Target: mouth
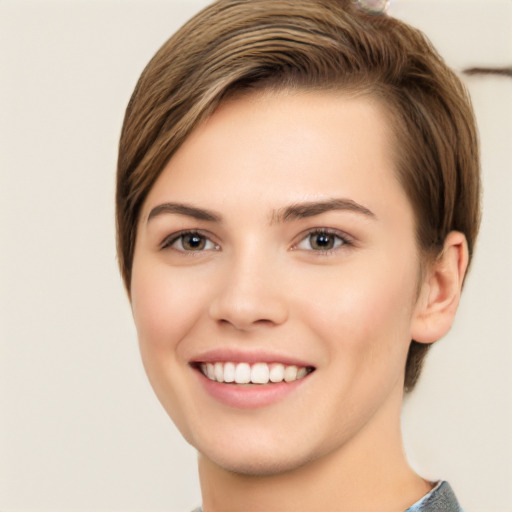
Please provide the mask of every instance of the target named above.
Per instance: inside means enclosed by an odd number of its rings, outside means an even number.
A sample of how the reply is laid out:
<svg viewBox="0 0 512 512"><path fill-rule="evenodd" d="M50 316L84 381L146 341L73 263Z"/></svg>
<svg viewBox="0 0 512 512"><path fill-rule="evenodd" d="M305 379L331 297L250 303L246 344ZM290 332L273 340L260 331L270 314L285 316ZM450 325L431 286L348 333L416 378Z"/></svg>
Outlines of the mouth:
<svg viewBox="0 0 512 512"><path fill-rule="evenodd" d="M251 353L222 349L203 354L189 363L198 376L203 389L216 402L228 407L238 409L257 409L279 403L288 397L293 398L310 381L309 377L317 368L295 359L263 353Z"/></svg>
<svg viewBox="0 0 512 512"><path fill-rule="evenodd" d="M194 363L193 366L203 374L208 380L219 383L243 385L269 385L283 383L290 383L301 380L314 371L314 367L308 366L289 365L281 363L274 363L258 362L254 363L242 362L202 362Z"/></svg>

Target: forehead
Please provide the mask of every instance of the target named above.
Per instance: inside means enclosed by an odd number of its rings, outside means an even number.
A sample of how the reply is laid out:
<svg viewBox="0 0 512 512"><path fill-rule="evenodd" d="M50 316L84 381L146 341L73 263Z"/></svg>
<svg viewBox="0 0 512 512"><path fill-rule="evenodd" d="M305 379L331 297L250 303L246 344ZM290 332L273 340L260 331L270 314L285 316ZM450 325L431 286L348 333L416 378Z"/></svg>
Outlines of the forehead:
<svg viewBox="0 0 512 512"><path fill-rule="evenodd" d="M159 202L175 200L206 203L215 208L227 207L235 198L260 209L282 207L292 202L336 196L345 197L363 204L371 200L375 208L398 197L403 200L404 193L396 178L393 159L393 136L386 110L377 100L367 96L346 95L332 92L282 92L260 92L235 98L226 102L207 120L195 129L166 166L148 196L142 217L147 216L149 209Z"/></svg>

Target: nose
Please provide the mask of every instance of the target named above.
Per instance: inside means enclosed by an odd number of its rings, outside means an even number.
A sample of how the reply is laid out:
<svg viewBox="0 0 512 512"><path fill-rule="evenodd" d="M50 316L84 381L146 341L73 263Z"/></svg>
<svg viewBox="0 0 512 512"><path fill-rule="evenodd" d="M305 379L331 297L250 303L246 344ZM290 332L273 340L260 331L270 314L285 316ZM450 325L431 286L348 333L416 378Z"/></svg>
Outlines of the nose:
<svg viewBox="0 0 512 512"><path fill-rule="evenodd" d="M266 325L270 326L283 324L288 319L288 310L286 298L286 291L283 287L280 272L276 264L263 260L258 254L254 253L229 264L219 282L216 295L211 303L209 312L212 319L221 324L229 325L240 331L248 331L260 326Z"/></svg>

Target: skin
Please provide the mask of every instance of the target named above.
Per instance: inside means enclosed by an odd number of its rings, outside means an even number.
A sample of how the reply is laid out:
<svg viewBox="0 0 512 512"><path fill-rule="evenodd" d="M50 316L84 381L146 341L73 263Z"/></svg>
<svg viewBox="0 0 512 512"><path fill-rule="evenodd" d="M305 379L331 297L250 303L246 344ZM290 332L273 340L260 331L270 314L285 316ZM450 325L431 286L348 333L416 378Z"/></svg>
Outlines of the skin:
<svg viewBox="0 0 512 512"><path fill-rule="evenodd" d="M384 108L375 100L332 93L281 92L256 94L230 100L194 132L165 167L144 203L138 228L131 287L132 306L144 366L157 396L186 439L198 450L204 511L405 510L432 487L412 471L403 453L400 424L405 361L410 340L434 342L449 329L456 310L467 261L466 241L460 233L449 234L441 257L423 273L415 240L415 221L411 206L394 173L391 132ZM233 350L245 354L266 353L307 362L316 369L295 390L269 406L243 409L221 403L204 390L201 374L189 364L212 349ZM199 232L203 250L191 250L178 235L185 229ZM311 230L330 230L327 239L335 248L320 251ZM210 211L210 220L182 208L157 208L170 202ZM341 208L332 199L342 199L365 209ZM282 213L301 203L308 215ZM311 203L322 203L321 213L311 212Z"/></svg>

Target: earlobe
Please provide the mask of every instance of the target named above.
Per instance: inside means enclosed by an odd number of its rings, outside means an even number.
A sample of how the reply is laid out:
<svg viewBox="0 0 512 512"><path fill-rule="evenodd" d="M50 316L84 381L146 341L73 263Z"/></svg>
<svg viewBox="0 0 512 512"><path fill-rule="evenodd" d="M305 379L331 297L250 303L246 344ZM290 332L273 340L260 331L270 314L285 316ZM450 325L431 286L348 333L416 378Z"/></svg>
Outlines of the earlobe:
<svg viewBox="0 0 512 512"><path fill-rule="evenodd" d="M433 343L446 334L450 329L458 307L462 286L468 263L468 250L465 235L459 232L453 231L446 237L442 252L436 260L431 264L425 277L412 321L412 339L421 343Z"/></svg>

